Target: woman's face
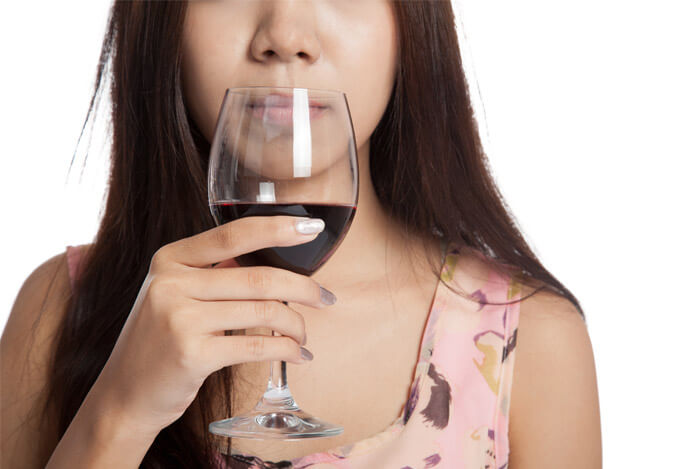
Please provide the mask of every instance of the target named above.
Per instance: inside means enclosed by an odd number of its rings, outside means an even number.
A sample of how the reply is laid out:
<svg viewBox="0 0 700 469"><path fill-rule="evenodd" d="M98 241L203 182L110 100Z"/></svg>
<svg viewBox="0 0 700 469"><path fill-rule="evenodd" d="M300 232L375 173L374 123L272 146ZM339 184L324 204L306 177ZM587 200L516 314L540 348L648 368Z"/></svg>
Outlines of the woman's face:
<svg viewBox="0 0 700 469"><path fill-rule="evenodd" d="M183 84L187 107L204 136L211 142L219 110L226 88L245 86L288 86L340 90L347 95L358 147L364 146L381 118L389 100L395 78L397 54L397 41L394 15L391 0L190 0L184 25Z"/></svg>

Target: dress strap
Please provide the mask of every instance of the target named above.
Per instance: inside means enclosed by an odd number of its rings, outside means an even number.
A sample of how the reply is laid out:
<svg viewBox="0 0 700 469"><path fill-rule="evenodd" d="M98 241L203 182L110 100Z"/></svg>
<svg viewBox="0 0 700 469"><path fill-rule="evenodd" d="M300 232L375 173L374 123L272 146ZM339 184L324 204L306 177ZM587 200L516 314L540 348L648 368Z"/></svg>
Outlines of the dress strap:
<svg viewBox="0 0 700 469"><path fill-rule="evenodd" d="M510 446L508 434L512 385L519 318L522 287L518 277L514 275L508 279L506 301L511 303L506 306L503 321L504 343L501 357L500 384L497 403L498 407L495 422L495 447L496 467L505 464L509 461Z"/></svg>
<svg viewBox="0 0 700 469"><path fill-rule="evenodd" d="M483 254L470 248L459 248L456 254L449 250L443 278L458 290L445 289L444 303L436 329L435 344L431 357L433 386L438 390L442 387L449 390L448 398L439 401L449 403L442 410L442 414L433 412L429 415L444 415L447 422L460 422L460 432L467 432L467 439L451 440L452 431L438 435L443 460L453 465L467 454L471 460L481 462L480 467L501 468L507 466L509 453L508 427L512 382L515 359L517 330L519 318L521 288L517 276L507 274L490 266Z"/></svg>

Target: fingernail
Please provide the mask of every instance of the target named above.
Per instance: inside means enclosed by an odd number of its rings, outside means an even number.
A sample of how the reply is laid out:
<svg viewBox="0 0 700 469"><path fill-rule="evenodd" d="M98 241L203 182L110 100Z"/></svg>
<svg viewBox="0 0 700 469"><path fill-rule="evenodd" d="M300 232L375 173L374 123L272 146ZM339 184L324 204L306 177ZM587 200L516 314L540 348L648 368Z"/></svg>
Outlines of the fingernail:
<svg viewBox="0 0 700 469"><path fill-rule="evenodd" d="M313 355L309 350L304 347L300 347L301 352L301 356L303 360L307 361L311 361L313 359Z"/></svg>
<svg viewBox="0 0 700 469"><path fill-rule="evenodd" d="M299 234L313 234L321 232L325 228L325 223L322 219L318 218L308 218L297 221L295 224L295 228Z"/></svg>
<svg viewBox="0 0 700 469"><path fill-rule="evenodd" d="M323 304L330 305L334 304L337 300L334 294L328 290L327 291L324 287L320 286L321 295L321 300Z"/></svg>

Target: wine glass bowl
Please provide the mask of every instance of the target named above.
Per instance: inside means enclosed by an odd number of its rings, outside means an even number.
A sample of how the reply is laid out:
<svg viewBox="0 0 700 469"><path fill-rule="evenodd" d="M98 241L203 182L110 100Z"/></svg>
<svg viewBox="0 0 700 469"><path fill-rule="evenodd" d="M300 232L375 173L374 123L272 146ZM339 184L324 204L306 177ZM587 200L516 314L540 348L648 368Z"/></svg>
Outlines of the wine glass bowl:
<svg viewBox="0 0 700 469"><path fill-rule="evenodd" d="M357 204L359 185L355 137L346 96L340 91L303 88L255 86L227 89L221 106L211 147L208 178L208 192L210 212L218 225L249 216L288 215L324 219L325 229L311 241L294 246L268 247L235 257L239 266L271 266L310 276L330 258L344 238L353 220ZM241 415L210 423L209 432L228 437L294 439L333 436L343 432L342 427L319 419L303 411L296 403L286 383L286 362L271 362L267 389L253 409Z"/></svg>

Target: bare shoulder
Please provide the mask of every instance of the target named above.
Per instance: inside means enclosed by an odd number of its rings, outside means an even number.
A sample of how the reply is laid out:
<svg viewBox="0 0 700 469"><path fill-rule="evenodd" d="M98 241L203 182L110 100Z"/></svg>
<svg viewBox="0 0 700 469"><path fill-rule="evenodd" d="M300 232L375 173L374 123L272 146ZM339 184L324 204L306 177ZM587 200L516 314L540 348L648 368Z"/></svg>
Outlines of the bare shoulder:
<svg viewBox="0 0 700 469"><path fill-rule="evenodd" d="M16 298L0 340L2 423L1 455L0 467L43 467L57 441L57 433L50 423L41 418L41 408L46 399L45 388L49 363L53 342L71 293L66 254L63 252L52 257L36 267L23 283Z"/></svg>
<svg viewBox="0 0 700 469"><path fill-rule="evenodd" d="M35 330L32 326L40 326L44 327L53 320L59 319L54 315L43 314L47 309L64 304L69 298L71 293L66 252L64 251L48 259L34 269L24 281L16 297L3 334L3 344L6 340L17 339L26 340L26 335Z"/></svg>
<svg viewBox="0 0 700 469"><path fill-rule="evenodd" d="M510 456L509 465L510 469L583 468L589 469L602 467L602 449L598 392L593 351L586 323L573 304L563 297L547 291L540 291L521 302L513 377L509 425Z"/></svg>

